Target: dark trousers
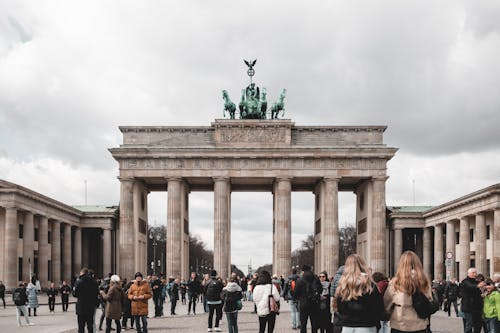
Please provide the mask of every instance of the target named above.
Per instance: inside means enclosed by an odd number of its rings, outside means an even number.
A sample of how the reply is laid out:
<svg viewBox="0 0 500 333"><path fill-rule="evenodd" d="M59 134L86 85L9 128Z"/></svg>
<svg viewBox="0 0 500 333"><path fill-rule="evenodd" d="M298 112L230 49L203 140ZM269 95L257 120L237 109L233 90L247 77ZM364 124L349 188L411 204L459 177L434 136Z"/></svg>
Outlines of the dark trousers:
<svg viewBox="0 0 500 333"><path fill-rule="evenodd" d="M126 328L127 326L127 322L130 318L130 327L133 328L134 324L134 318L132 316L128 316L124 315L122 317L122 327Z"/></svg>
<svg viewBox="0 0 500 333"><path fill-rule="evenodd" d="M134 318L137 332L140 333L147 333L147 316L145 315L143 316L135 315ZM141 325L141 321L142 323L142 328Z"/></svg>
<svg viewBox="0 0 500 333"><path fill-rule="evenodd" d="M307 333L307 322L309 318L309 321L310 319L312 332L317 332L318 328L318 321L317 317L318 309L301 308L300 311L300 332L303 333Z"/></svg>
<svg viewBox="0 0 500 333"><path fill-rule="evenodd" d="M410 332L402 331L395 329L391 328L391 333L427 333L427 330L422 330Z"/></svg>
<svg viewBox="0 0 500 333"><path fill-rule="evenodd" d="M67 312L67 311L69 304L69 296L62 296L61 298L62 302L62 306L63 312Z"/></svg>
<svg viewBox="0 0 500 333"><path fill-rule="evenodd" d="M482 321L481 314L480 312L476 313L463 312L464 315L465 325L464 333L480 333L482 328L483 323Z"/></svg>
<svg viewBox="0 0 500 333"><path fill-rule="evenodd" d="M268 333L272 333L274 330L275 323L276 319L276 315L275 313L271 313L265 316L259 316L259 333L265 333L266 326L267 324L267 331Z"/></svg>
<svg viewBox="0 0 500 333"><path fill-rule="evenodd" d="M219 323L222 318L222 304L208 304L209 309L208 324L208 328L212 328L213 318L214 312L216 313L215 328L219 327Z"/></svg>
<svg viewBox="0 0 500 333"><path fill-rule="evenodd" d="M193 296L191 296L190 298L189 296L188 309L188 313L192 312L191 311L191 305L192 307L192 311L194 315L196 312L196 307L197 297Z"/></svg>
<svg viewBox="0 0 500 333"><path fill-rule="evenodd" d="M55 297L49 297L48 300L49 311L54 311L55 307Z"/></svg>
<svg viewBox="0 0 500 333"><path fill-rule="evenodd" d="M155 317L158 317L162 315L162 309L163 305L162 301L163 301L161 297L159 296L154 296L153 299L155 306Z"/></svg>
<svg viewBox="0 0 500 333"><path fill-rule="evenodd" d="M35 308L33 308L33 312L35 317L37 315L36 312L37 309ZM28 307L28 315L31 316L31 308Z"/></svg>
<svg viewBox="0 0 500 333"><path fill-rule="evenodd" d="M186 304L186 293L181 293L181 302L182 304Z"/></svg>
<svg viewBox="0 0 500 333"><path fill-rule="evenodd" d="M111 325L113 320L114 319L106 318L106 333L110 333L111 331ZM116 325L116 333L120 333L121 331L121 327L120 320L114 320Z"/></svg>
<svg viewBox="0 0 500 333"><path fill-rule="evenodd" d="M89 333L93 333L93 315L91 314L88 314L84 315L79 315L77 316L78 326L78 333L84 333L85 329L85 326L87 326L87 332Z"/></svg>
<svg viewBox="0 0 500 333"><path fill-rule="evenodd" d="M174 315L175 314L175 310L177 301L177 299L171 299L171 315Z"/></svg>
<svg viewBox="0 0 500 333"><path fill-rule="evenodd" d="M456 299L454 300L447 299L446 303L446 307L449 317L451 314L451 305L453 304L456 316L458 316L458 310L457 301Z"/></svg>
<svg viewBox="0 0 500 333"><path fill-rule="evenodd" d="M3 296L0 297L2 299L4 310L6 307L5 297Z"/></svg>
<svg viewBox="0 0 500 333"><path fill-rule="evenodd" d="M226 313L226 315L228 326L228 332L231 333L238 333L238 329L237 322L238 313L237 311L235 312L230 312Z"/></svg>

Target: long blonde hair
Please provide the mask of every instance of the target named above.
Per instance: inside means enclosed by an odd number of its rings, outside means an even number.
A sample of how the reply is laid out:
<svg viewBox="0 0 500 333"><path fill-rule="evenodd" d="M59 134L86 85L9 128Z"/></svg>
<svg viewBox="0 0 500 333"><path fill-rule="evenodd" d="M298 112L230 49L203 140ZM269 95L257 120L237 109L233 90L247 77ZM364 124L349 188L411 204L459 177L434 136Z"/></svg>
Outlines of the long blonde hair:
<svg viewBox="0 0 500 333"><path fill-rule="evenodd" d="M339 298L343 301L355 300L364 294L371 293L373 289L372 283L372 279L365 262L363 258L357 254L351 254L346 260L343 273L340 279L336 290L335 297Z"/></svg>
<svg viewBox="0 0 500 333"><path fill-rule="evenodd" d="M396 290L410 295L414 294L418 290L426 295L430 291L430 282L423 270L422 264L418 256L412 251L406 251L401 255L395 276L391 282Z"/></svg>

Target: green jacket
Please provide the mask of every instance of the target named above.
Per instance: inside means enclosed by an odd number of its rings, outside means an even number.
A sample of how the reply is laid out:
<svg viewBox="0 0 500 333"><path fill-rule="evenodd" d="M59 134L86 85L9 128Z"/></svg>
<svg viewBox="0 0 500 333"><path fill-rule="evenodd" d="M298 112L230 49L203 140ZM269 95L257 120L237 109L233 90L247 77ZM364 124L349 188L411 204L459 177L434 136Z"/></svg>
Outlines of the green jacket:
<svg viewBox="0 0 500 333"><path fill-rule="evenodd" d="M484 297L483 314L483 318L498 318L499 321L500 319L500 293L497 291L493 291L492 293Z"/></svg>

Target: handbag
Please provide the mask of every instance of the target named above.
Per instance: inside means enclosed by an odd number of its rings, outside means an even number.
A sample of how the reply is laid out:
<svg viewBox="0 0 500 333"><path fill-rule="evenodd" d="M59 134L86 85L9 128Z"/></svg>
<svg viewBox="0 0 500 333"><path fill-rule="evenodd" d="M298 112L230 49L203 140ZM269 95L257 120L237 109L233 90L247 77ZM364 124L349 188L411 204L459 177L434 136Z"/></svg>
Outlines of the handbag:
<svg viewBox="0 0 500 333"><path fill-rule="evenodd" d="M236 300L236 309L239 310L237 311L242 310L243 305L241 299L237 299L239 300Z"/></svg>
<svg viewBox="0 0 500 333"><path fill-rule="evenodd" d="M278 315L279 315L280 306L278 301L277 303L272 294L272 285L273 287L272 283L270 286L269 301L269 309L270 313L274 313Z"/></svg>

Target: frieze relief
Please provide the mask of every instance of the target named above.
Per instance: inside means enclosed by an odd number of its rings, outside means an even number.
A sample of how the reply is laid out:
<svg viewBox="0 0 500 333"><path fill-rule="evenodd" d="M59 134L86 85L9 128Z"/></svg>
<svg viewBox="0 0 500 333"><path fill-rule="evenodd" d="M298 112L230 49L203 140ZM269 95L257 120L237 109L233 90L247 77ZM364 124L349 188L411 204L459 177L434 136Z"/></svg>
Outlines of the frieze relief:
<svg viewBox="0 0 500 333"><path fill-rule="evenodd" d="M368 170L375 169L386 169L386 160L374 158L370 159L355 159L341 158L337 159L317 158L304 159L300 158L271 159L261 158L234 158L236 159L220 158L211 159L205 158L182 158L178 159L129 159L120 161L122 169L157 169L164 170L187 169L203 170L220 169L246 169L250 170L255 169L364 169Z"/></svg>
<svg viewBox="0 0 500 333"><path fill-rule="evenodd" d="M268 142L275 143L280 142L285 144L287 136L287 132L285 129L265 128L258 129L254 128L249 129L233 128L224 128L220 130L220 143L255 142Z"/></svg>

